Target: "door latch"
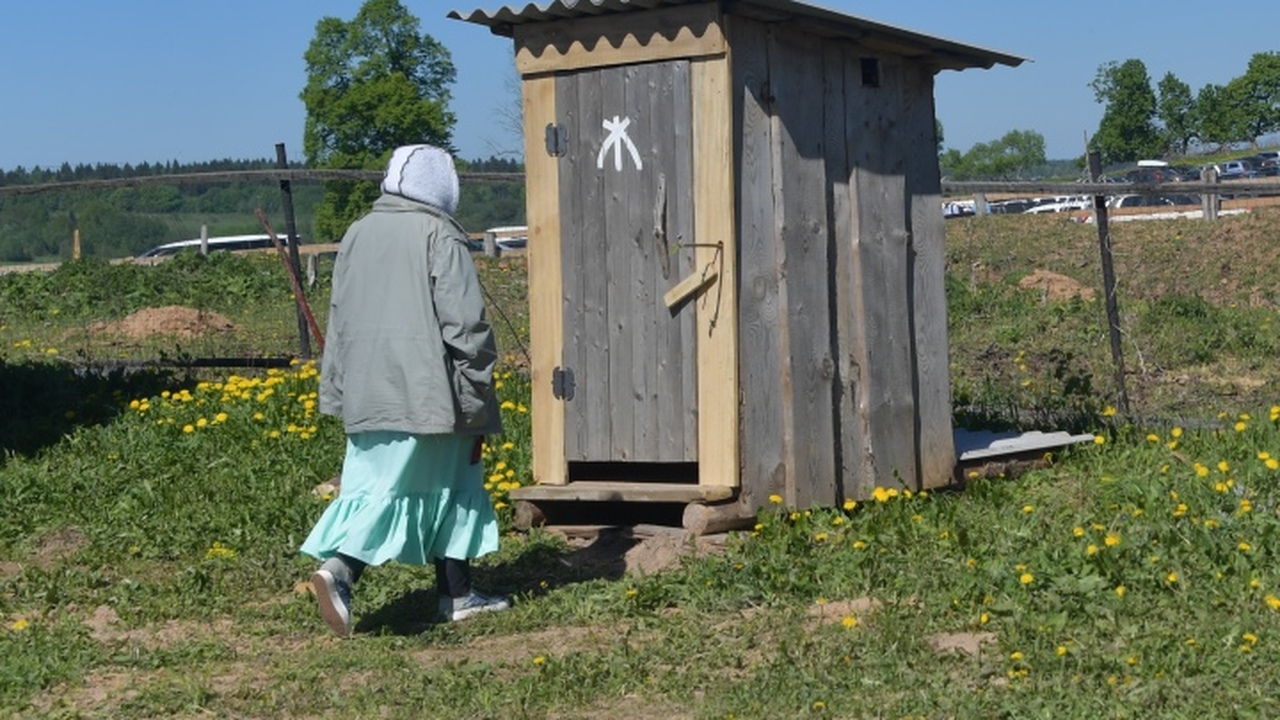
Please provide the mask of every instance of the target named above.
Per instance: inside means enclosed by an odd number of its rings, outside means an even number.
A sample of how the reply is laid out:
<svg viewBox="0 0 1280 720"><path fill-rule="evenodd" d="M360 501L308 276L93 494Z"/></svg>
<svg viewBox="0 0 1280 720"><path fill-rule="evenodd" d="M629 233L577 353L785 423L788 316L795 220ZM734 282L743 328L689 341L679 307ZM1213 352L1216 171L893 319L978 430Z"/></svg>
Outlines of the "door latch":
<svg viewBox="0 0 1280 720"><path fill-rule="evenodd" d="M574 374L571 368L557 366L552 372L552 387L553 397L567 401L571 401L574 397L575 385Z"/></svg>
<svg viewBox="0 0 1280 720"><path fill-rule="evenodd" d="M550 123L546 125L545 136L546 152L553 157L559 157L564 156L567 152L567 130L563 125L556 123Z"/></svg>

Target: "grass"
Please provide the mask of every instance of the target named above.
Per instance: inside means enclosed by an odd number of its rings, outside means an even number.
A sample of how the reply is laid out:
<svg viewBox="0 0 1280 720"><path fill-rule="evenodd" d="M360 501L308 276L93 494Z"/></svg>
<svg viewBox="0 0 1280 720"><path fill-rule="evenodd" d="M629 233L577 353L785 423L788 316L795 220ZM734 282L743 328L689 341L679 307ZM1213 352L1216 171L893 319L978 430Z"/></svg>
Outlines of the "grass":
<svg viewBox="0 0 1280 720"><path fill-rule="evenodd" d="M862 503L800 511L770 504L754 529L730 536L718 552L692 554L656 573L627 573L627 553L646 549L623 535L582 547L545 532L504 535L502 550L477 567L479 585L518 596L514 610L451 625L434 624L431 570L391 566L371 570L356 594L357 638L341 642L326 631L301 583L313 566L295 550L328 501L324 486L341 462L342 428L315 413L316 372L311 364L255 374L190 376L160 372L95 375L37 350L95 314L49 284L25 292L39 322L5 313L0 381L6 412L0 484L0 715L30 717L698 717L1273 717L1280 706L1280 570L1275 558L1280 476L1280 406L1267 399L1275 354L1269 304L1242 301L1255 281L1237 275L1224 284L1154 228L1116 238L1124 279L1149 289L1125 293L1126 348L1142 356L1131 378L1153 422L1112 413L1106 340L1096 300L1049 301L1016 285L1030 269L1049 269L1090 285L1088 230L1020 220L949 225L948 280L958 417L971 424L1042 425L1060 418L1097 433L1101 442L1067 450L1045 468L1014 478L973 478L962 489L918 494L882 492ZM529 479L529 381L513 338L528 340L522 313L523 265L511 259L480 262L507 349L500 392L508 432L485 447L487 486L507 527L507 492ZM1250 224L1179 227L1209 248L1249 246ZM1265 383L1244 393L1194 379L1226 366ZM1275 270L1270 255L1237 266L1260 281ZM252 264L238 268L194 267L189 283L205 272L255 277ZM1172 374L1188 376L1179 396L1156 381ZM1177 269L1137 261L1138 247ZM1159 292L1160 277L1186 284Z"/></svg>

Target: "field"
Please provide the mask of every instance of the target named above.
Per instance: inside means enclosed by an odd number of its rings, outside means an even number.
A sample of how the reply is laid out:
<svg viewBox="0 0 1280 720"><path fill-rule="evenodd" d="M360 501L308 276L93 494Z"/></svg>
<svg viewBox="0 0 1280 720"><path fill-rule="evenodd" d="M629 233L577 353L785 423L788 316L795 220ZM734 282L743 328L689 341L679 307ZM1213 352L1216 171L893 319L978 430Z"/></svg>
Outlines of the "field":
<svg viewBox="0 0 1280 720"><path fill-rule="evenodd" d="M83 361L291 351L297 324L279 265L255 258L184 258L149 269L90 263L0 279L0 484L0 717L754 718L811 717L1273 717L1280 713L1280 573L1276 564L1280 478L1280 335L1276 328L1279 211L1260 210L1213 224L1185 221L1126 223L1113 230L1131 414L1120 412L1103 316L1095 229L1050 217L966 218L948 224L947 276L957 423L970 426L1090 430L1100 438L1020 477L974 477L962 488L932 493L881 492L866 502L802 513L771 504L752 530L691 545L672 534L605 533L589 543L542 531L504 535L502 550L478 566L479 585L517 595L513 610L449 625L435 624L431 570L389 566L372 569L356 590L357 636L338 640L320 622L305 582L314 566L296 548L330 497L342 450L341 428L315 412L316 370L310 362L259 371L176 371L159 364L90 372ZM506 493L529 476L529 389L521 345L528 342L522 257L480 261L505 356L500 391L508 432L486 447L488 487L506 523ZM180 337L101 330L157 306L194 309L226 318L231 326ZM310 299L323 323L328 290L322 273Z"/></svg>

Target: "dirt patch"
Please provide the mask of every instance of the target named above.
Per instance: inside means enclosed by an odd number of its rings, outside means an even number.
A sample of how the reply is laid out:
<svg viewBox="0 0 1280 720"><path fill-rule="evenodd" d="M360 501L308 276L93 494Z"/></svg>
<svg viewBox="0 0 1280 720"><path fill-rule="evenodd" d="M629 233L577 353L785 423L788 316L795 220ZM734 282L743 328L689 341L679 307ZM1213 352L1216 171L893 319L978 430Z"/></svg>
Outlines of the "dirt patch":
<svg viewBox="0 0 1280 720"><path fill-rule="evenodd" d="M829 622L843 622L845 618L850 617L860 620L870 614L878 610L882 606L878 600L868 597L863 597L850 600L832 601L812 604L806 611L809 617L822 623Z"/></svg>
<svg viewBox="0 0 1280 720"><path fill-rule="evenodd" d="M38 567L45 568L71 557L89 544L87 536L77 528L64 528L54 532L42 539L35 553L35 563Z"/></svg>
<svg viewBox="0 0 1280 720"><path fill-rule="evenodd" d="M1086 300L1092 300L1095 296L1094 290L1084 286L1071 278L1060 274L1044 270L1036 270L1030 275L1026 276L1019 281L1019 287L1026 289L1034 289L1040 291L1046 300L1052 302L1062 301L1077 297Z"/></svg>
<svg viewBox="0 0 1280 720"><path fill-rule="evenodd" d="M180 306L167 306L156 308L144 308L117 322L101 322L92 324L89 328L90 332L126 336L135 339L156 335L161 335L190 338L210 333L234 331L235 325L227 318L217 313Z"/></svg>
<svg viewBox="0 0 1280 720"><path fill-rule="evenodd" d="M83 622L93 639L101 643L123 642L140 645L149 649L163 648L198 639L214 638L220 641L231 639L235 624L230 618L222 618L212 622L197 622L172 620L156 625L133 629L121 628L119 615L109 606L97 606Z"/></svg>
<svg viewBox="0 0 1280 720"><path fill-rule="evenodd" d="M939 654L955 652L971 656L978 656L981 652L984 645L995 643L997 639L995 633L985 632L980 633L963 632L959 633L946 633L931 635L925 639Z"/></svg>

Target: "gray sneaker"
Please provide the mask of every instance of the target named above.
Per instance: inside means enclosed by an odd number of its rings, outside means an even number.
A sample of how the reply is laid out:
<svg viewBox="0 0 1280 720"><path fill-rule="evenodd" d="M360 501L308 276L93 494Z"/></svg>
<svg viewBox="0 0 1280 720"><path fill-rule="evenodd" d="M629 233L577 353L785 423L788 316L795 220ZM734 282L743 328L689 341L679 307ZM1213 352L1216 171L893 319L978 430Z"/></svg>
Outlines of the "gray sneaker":
<svg viewBox="0 0 1280 720"><path fill-rule="evenodd" d="M467 595L455 598L440 597L438 601L439 615L443 621L459 621L481 613L508 610L511 606L511 599L506 596L491 596L472 591Z"/></svg>
<svg viewBox="0 0 1280 720"><path fill-rule="evenodd" d="M319 569L312 575L311 582L318 601L320 613L326 624L341 637L350 636L352 629L352 620L350 610L352 591L350 583L337 579L329 570Z"/></svg>

